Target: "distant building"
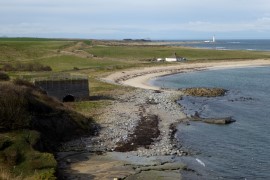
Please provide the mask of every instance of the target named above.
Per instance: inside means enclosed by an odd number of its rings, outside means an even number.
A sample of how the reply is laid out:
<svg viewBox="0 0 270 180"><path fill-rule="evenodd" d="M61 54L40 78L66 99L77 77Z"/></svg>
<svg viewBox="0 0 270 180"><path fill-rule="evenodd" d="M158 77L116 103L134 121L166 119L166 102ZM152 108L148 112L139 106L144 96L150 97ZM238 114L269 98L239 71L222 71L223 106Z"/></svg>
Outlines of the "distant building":
<svg viewBox="0 0 270 180"><path fill-rule="evenodd" d="M215 43L216 42L215 35L214 37L213 35L212 40L213 41L209 40L203 41L206 43Z"/></svg>
<svg viewBox="0 0 270 180"><path fill-rule="evenodd" d="M164 58L157 58L157 61L161 61L172 62L179 62L187 60L186 59L186 58L178 56L177 55L175 52L174 55L172 57Z"/></svg>

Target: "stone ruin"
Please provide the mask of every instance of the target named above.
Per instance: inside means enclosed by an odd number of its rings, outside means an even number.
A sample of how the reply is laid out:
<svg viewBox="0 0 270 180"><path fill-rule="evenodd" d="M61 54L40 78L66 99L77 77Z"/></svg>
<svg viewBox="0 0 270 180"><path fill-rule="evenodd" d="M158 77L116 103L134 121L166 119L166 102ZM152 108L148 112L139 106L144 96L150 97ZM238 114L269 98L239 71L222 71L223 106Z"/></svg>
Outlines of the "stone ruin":
<svg viewBox="0 0 270 180"><path fill-rule="evenodd" d="M39 87L43 90L46 91L49 96L51 96L55 97L60 100L65 102L69 102L77 100L80 100L88 98L90 94L89 91L89 81L87 77L79 76L53 76L49 78L44 78L36 79L34 80L34 84Z"/></svg>

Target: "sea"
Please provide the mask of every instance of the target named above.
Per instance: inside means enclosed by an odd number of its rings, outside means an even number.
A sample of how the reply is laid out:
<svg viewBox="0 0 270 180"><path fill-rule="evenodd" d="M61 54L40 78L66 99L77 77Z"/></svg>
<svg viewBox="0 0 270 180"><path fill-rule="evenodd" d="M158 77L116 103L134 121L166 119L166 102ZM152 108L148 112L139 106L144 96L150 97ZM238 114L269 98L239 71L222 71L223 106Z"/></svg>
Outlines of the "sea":
<svg viewBox="0 0 270 180"><path fill-rule="evenodd" d="M170 41L172 46L181 46L197 48L209 49L226 50L240 50L259 51L270 51L270 39L261 39L243 40L239 40L235 39L221 40L218 39L214 42L210 42L212 41L206 42L202 40L189 40L183 41L185 40L175 41Z"/></svg>
<svg viewBox="0 0 270 180"><path fill-rule="evenodd" d="M217 125L191 121L190 124L179 124L176 136L179 142L179 147L186 151L190 152L190 155L181 159L195 172L186 175L186 179L241 179L245 180L254 179L270 179L270 67L245 67L247 68L224 69L214 70L198 71L165 76L150 81L149 83L153 85L168 88L209 87L217 87L229 90L224 96L211 98L186 96L177 101L181 106L183 111L189 116L194 115L196 111L204 118L232 117L237 122L226 125Z"/></svg>

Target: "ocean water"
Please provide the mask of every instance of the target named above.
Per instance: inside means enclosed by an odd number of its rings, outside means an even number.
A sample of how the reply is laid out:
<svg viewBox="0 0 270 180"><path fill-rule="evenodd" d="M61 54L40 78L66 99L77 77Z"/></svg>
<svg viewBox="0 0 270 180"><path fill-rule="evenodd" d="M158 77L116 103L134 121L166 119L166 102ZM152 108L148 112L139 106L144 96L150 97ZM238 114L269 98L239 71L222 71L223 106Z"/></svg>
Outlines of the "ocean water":
<svg viewBox="0 0 270 180"><path fill-rule="evenodd" d="M223 50L242 50L261 51L270 51L270 40L236 40L238 39L231 40L219 40L217 39L215 43L207 43L203 41L185 41L185 43L180 45L172 41L172 44L170 45L180 46L184 46L198 48L214 49Z"/></svg>
<svg viewBox="0 0 270 180"><path fill-rule="evenodd" d="M179 125L178 130L177 137L182 146L182 148L191 152L191 156L186 158L188 163L200 174L199 179L270 179L270 67L255 67L253 68L243 68L205 71L186 73L167 76L159 78L150 82L155 85L171 88L202 87L220 87L229 90L227 94L223 97L207 98L184 97L183 99L178 101L186 114L191 115L196 111L203 117L211 118L232 116L237 122L227 125L216 125L197 122L193 122L189 125Z"/></svg>

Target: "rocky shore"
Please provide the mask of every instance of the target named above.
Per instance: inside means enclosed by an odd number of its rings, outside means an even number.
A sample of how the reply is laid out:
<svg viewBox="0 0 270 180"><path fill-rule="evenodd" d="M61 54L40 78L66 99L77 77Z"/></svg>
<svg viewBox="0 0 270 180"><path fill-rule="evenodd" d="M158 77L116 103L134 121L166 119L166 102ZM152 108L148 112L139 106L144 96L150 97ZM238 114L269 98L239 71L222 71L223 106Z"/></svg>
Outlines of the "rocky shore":
<svg viewBox="0 0 270 180"><path fill-rule="evenodd" d="M58 152L59 172L65 175L66 179L158 179L180 179L182 175L178 172L189 169L181 164L180 157L188 154L180 149L174 136L177 124L188 121L187 117L181 110L180 106L175 101L185 92L181 91L160 90L159 88L150 86L145 84L148 79L154 77L173 73L186 72L194 70L200 70L206 67L217 67L222 68L249 65L254 65L254 61L248 62L242 62L231 62L224 66L224 62L220 63L200 64L183 64L176 67L157 68L153 67L146 69L122 72L118 72L107 77L106 82L132 86L139 88L117 97L113 97L112 103L104 109L103 114L98 117L97 121L100 126L95 136L83 137L77 140L67 143L62 146L62 152ZM269 61L258 60L257 64L269 64ZM198 90L205 96L209 96L209 90L205 91ZM216 90L217 94L225 94L226 91ZM216 119L210 119L209 123L216 122Z"/></svg>
<svg viewBox="0 0 270 180"><path fill-rule="evenodd" d="M119 97L112 105L108 106L98 121L101 126L97 136L87 137L82 138L79 140L65 144L65 149L74 147L76 148L80 147L82 150L86 150L90 152L110 152L114 151L125 152L131 152L138 156L144 156L181 155L185 154L185 152L180 151L173 142L172 135L173 131L171 127L176 123L185 120L186 116L181 111L179 105L174 102L183 92L171 91L159 91L138 89L133 92L128 93ZM139 137L142 132L150 132L155 131L157 132L151 135L146 133L143 139L135 138ZM130 147L126 151L123 147L128 145ZM146 144L147 138L152 140L147 142ZM137 131L139 127L142 131ZM131 138L134 141L130 141Z"/></svg>
<svg viewBox="0 0 270 180"><path fill-rule="evenodd" d="M155 166L163 164L172 163L174 167L178 167L178 179L180 175L179 170L184 168L182 163L174 163L174 158L188 154L177 147L177 142L174 137L175 129L175 125L186 119L186 115L181 112L180 107L175 101L183 94L179 91L161 91L153 90L137 89L118 97L105 109L103 114L99 117L98 121L101 126L97 136L83 137L74 141L69 142L63 145L62 151L74 151L74 156L78 156L78 151L85 153L103 154L100 156L113 156L117 153L117 158L122 160L117 162L120 169L127 166L121 166L122 162L129 162L130 166L138 165L138 168L141 164L147 165L147 169L151 170ZM74 160L71 160L73 156L71 153L58 153L60 160L60 171L65 171L65 174L73 174L69 172L74 168L78 167L78 161L73 164ZM122 178L139 173L134 170L126 176L120 176L117 178ZM151 163L144 163L150 159L152 159ZM170 170L171 166L169 165L163 167L170 167L166 170ZM155 176L156 174L158 169L155 169ZM105 178L99 175L99 178ZM136 157L141 159L136 159Z"/></svg>
<svg viewBox="0 0 270 180"><path fill-rule="evenodd" d="M174 98L179 97L180 93L164 91L141 90L138 89L132 93L127 94L121 97L120 101L113 104L114 110L112 111L108 111L104 114L106 118L107 117L113 117L115 118L106 119L104 124L115 124L106 129L101 130L101 138L103 138L98 141L104 142L105 147L113 151L117 146L119 144L123 144L128 143L129 136L138 136L141 134L136 134L136 127L140 124L139 128L143 128L143 131L149 132L152 127L149 123L149 126L140 125L144 121L151 121L155 117L158 124L155 127L158 132L159 130L159 135L154 137L147 137L149 138L153 138L153 141L145 146L139 146L147 140L146 137L139 142L138 143L137 147L133 153L139 156L150 156L173 155L182 155L184 152L179 151L176 147L172 142L171 135L172 132L170 128L172 123L179 122L183 119L185 119L185 115L180 111L180 107L175 103L173 101ZM129 112L131 108L133 111Z"/></svg>

